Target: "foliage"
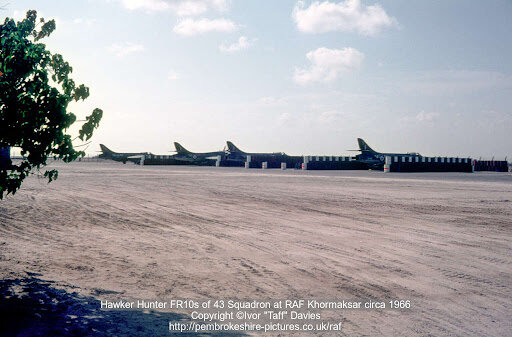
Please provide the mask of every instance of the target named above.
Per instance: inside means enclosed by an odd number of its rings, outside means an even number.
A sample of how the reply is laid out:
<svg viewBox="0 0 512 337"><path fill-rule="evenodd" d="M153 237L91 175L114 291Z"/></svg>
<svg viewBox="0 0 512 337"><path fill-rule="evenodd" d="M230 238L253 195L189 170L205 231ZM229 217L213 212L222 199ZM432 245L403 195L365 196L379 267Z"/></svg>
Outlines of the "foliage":
<svg viewBox="0 0 512 337"><path fill-rule="evenodd" d="M76 116L67 110L69 102L87 99L90 89L83 85L77 85L69 76L73 69L60 54L52 54L40 40L50 35L56 29L55 20L46 21L42 18L38 21L36 11L31 10L26 13L26 18L18 22L8 17L0 27L0 147L9 146L21 148L21 155L25 158L20 162L16 162L8 169L0 169L0 200L5 194L14 193L20 188L25 177L46 166L48 158L60 159L69 163L86 153L74 149L71 135L66 132L76 120ZM87 117L77 137L83 141L89 140L102 117L102 109L96 109ZM43 175L50 182L58 177L57 170L46 170Z"/></svg>

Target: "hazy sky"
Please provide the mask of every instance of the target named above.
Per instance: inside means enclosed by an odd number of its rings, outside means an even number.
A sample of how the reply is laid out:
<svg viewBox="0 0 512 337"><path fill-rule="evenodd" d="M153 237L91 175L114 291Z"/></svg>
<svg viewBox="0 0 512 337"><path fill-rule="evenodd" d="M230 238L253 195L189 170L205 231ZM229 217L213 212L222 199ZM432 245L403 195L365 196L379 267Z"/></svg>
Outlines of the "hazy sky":
<svg viewBox="0 0 512 337"><path fill-rule="evenodd" d="M176 140L190 150L199 152L223 149L226 140L231 140L242 149L254 152L283 151L292 154L347 154L346 150L357 148L356 137L362 137L376 150L442 155L512 157L512 1L420 1L400 0L358 1L218 0L129 0L20 1L10 0L0 15L21 18L28 9L35 9L47 19L56 18L57 30L46 42L51 52L60 52L73 67L73 77L91 88L91 96L85 102L73 105L71 111L82 117L96 106L104 109L104 117L87 152L94 153L102 142L116 151L148 151L164 155L173 149L172 142Z"/></svg>

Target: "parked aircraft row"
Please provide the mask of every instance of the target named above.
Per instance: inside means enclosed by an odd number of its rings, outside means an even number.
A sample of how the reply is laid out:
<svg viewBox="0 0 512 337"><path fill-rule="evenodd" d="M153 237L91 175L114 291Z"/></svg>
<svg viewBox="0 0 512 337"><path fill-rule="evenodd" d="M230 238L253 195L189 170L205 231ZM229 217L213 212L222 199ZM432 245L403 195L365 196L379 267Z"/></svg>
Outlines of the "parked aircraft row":
<svg viewBox="0 0 512 337"><path fill-rule="evenodd" d="M199 165L208 161L216 160L220 156L222 160L238 162L246 162L248 155L252 158L259 158L265 161L286 161L286 158L293 158L282 152L268 153L252 153L242 151L231 142L227 140L227 145L224 150L204 153L191 152L185 148L179 143L175 142L176 154L165 156L169 164L194 164ZM382 153L374 150L362 139L358 138L359 151L360 153L353 158L371 167L382 168L386 156L405 157L421 157L420 153ZM115 152L109 149L104 145L100 143L101 153L99 156L101 158L124 162L130 161L139 162L142 156L150 157L155 156L149 152L129 153L121 153Z"/></svg>

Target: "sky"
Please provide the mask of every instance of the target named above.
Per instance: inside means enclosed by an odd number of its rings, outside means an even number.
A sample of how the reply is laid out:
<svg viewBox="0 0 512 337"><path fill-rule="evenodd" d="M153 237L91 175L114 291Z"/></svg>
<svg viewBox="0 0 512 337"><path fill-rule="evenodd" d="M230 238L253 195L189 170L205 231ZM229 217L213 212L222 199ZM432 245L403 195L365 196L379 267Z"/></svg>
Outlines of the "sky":
<svg viewBox="0 0 512 337"><path fill-rule="evenodd" d="M364 138L375 150L385 152L417 152L429 156L512 157L512 1L418 1L396 0L363 1L221 0L128 0L21 1L6 1L0 15L21 19L27 10L34 9L46 19L56 19L57 30L44 41L50 51L61 54L72 65L74 81L89 86L91 94L86 101L70 105L70 111L83 118L98 106L104 111L103 119L86 151L92 155L97 153L100 142L119 152L149 151L158 154L170 154L175 140L191 151L204 152L222 149L227 139L248 152L283 152L296 155L345 155L357 147L357 137Z"/></svg>

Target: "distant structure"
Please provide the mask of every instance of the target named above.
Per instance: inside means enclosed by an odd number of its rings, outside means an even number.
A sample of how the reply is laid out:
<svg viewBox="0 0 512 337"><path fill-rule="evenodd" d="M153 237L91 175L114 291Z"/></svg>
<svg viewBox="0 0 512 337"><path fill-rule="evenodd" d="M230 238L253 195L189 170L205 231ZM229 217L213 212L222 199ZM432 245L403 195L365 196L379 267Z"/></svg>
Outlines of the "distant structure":
<svg viewBox="0 0 512 337"><path fill-rule="evenodd" d="M8 169L10 168L12 164L10 154L10 147L8 146L6 147L0 147L0 169Z"/></svg>

